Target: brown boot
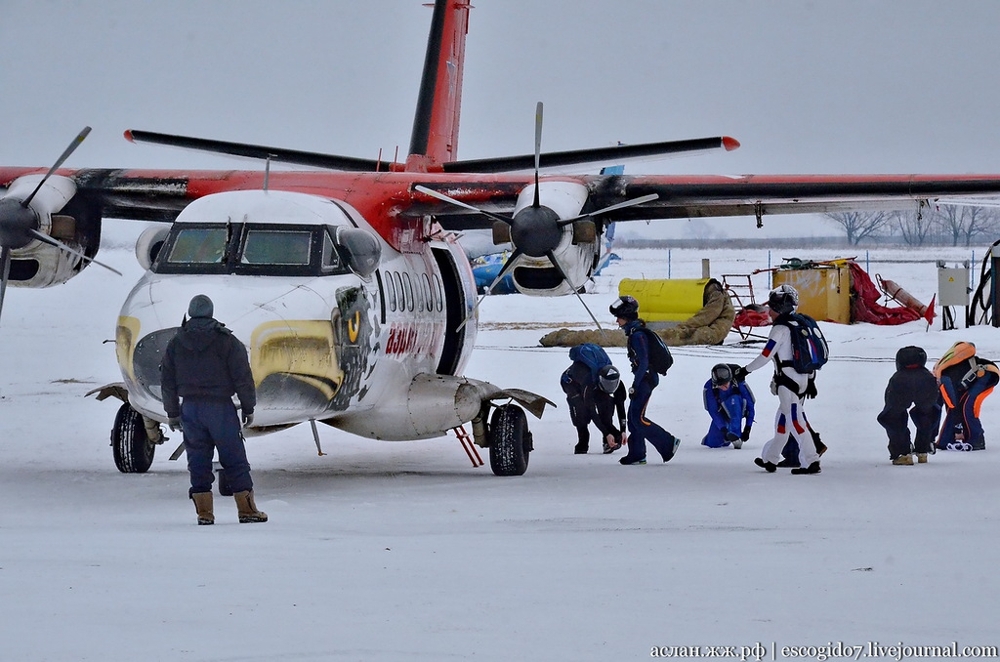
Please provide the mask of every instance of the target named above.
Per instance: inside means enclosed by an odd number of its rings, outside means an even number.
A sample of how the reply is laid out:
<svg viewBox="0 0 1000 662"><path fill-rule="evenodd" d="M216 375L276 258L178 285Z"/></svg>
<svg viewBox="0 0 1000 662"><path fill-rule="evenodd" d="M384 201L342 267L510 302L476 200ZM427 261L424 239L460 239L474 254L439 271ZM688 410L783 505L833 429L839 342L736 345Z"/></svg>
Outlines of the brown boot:
<svg viewBox="0 0 1000 662"><path fill-rule="evenodd" d="M238 508L238 515L240 523L266 522L268 518L265 512L257 510L254 500L254 494L251 489L246 491L238 492L233 495Z"/></svg>
<svg viewBox="0 0 1000 662"><path fill-rule="evenodd" d="M213 502L213 493L209 491L196 493L191 494L191 498L194 502L197 513L197 523L200 525L210 525L214 524Z"/></svg>

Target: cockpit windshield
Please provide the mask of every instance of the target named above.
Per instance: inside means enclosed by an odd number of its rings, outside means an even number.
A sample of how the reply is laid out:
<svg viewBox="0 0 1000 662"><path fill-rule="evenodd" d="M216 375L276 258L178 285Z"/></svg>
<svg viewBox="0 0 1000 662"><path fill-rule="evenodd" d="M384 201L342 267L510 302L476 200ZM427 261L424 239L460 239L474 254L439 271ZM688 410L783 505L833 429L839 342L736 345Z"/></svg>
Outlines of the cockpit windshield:
<svg viewBox="0 0 1000 662"><path fill-rule="evenodd" d="M312 232L303 231L282 231L251 229L247 230L240 262L244 264L285 266L289 265L304 266L309 265L311 257Z"/></svg>
<svg viewBox="0 0 1000 662"><path fill-rule="evenodd" d="M227 233L225 228L196 227L181 232L176 235L175 240L171 246L167 260L172 263L178 264L195 265L200 264L205 265L222 264L227 244Z"/></svg>
<svg viewBox="0 0 1000 662"><path fill-rule="evenodd" d="M177 223L172 228L152 268L155 273L273 275L290 276L317 276L341 274L353 272L367 279L378 262L380 252L377 238L364 230L331 226L275 224L221 224ZM366 242L359 241L359 233L368 238ZM360 250L361 256L353 255Z"/></svg>

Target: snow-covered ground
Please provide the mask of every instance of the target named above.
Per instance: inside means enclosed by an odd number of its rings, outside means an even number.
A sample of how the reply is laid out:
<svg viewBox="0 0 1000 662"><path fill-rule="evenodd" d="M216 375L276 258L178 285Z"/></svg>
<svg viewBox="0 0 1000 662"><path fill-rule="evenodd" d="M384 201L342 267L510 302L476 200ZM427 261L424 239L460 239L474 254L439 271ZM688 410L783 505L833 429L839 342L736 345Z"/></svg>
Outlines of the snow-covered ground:
<svg viewBox="0 0 1000 662"><path fill-rule="evenodd" d="M491 297L482 305L479 344L467 375L540 392L561 405L531 424L536 445L526 476L504 479L472 466L454 437L416 443L378 443L322 428L325 456L318 458L307 426L249 442L259 505L271 518L267 525L237 525L232 501L217 499L217 526L196 527L184 463L165 459L180 438L174 434L146 475L121 475L113 465L108 439L116 405L83 397L91 387L120 380L111 343L118 307L140 272L130 250L103 250L101 258L127 273L122 279L94 267L64 286L45 290L8 289L0 330L4 369L0 390L0 654L2 660L607 660L646 659L655 651L683 658L761 643L764 659L783 659L782 647L843 645L997 646L996 597L1000 593L997 477L1000 472L1000 398L985 401L986 452L941 452L919 467L890 466L884 433L875 420L898 347L923 345L932 361L957 339L974 341L984 357L1000 358L1000 330L985 326L944 332L917 322L895 327L823 325L834 355L819 377L819 398L808 404L809 417L830 447L818 476L767 475L751 463L767 438L776 400L769 394L767 369L751 375L760 417L743 450L699 447L708 422L699 391L714 362L748 363L761 345L742 346L734 333L724 346L675 348L675 365L654 395L648 414L684 440L671 463L622 468L616 455L572 455L575 439L557 378L568 362L565 349L538 347L537 338L552 329L589 320L576 298ZM938 287L934 259L969 260L971 249L870 251L869 267L926 302ZM699 277L704 256L712 260L712 273L745 273L792 256L752 250L672 251L668 261L672 277ZM620 277L666 276L668 251L631 250L602 276L585 300L603 322ZM801 259L830 259L828 252L796 251ZM759 295L769 286L763 273L753 279ZM624 350L613 350L613 360L625 367Z"/></svg>

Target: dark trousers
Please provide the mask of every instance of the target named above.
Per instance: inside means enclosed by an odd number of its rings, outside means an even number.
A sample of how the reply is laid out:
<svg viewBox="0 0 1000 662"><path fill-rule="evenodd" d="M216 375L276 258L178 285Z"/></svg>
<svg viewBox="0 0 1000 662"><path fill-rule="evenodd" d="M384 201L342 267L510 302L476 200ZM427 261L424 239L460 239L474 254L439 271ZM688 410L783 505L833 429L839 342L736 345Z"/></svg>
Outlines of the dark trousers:
<svg viewBox="0 0 1000 662"><path fill-rule="evenodd" d="M645 410L652 393L653 387L648 380L644 379L639 382L629 404L627 419L627 426L629 430L628 450L625 461L637 461L646 457L646 440L660 453L664 461L671 459L674 453L674 445L675 439L673 435L655 423L645 417Z"/></svg>
<svg viewBox="0 0 1000 662"><path fill-rule="evenodd" d="M941 411L939 406L921 408L915 406L908 411L904 408L884 409L877 417L878 422L885 428L888 436L888 450L892 459L915 452L921 454L930 452L937 432ZM908 424L908 418L912 420L916 428L913 447L911 447L911 436Z"/></svg>
<svg viewBox="0 0 1000 662"><path fill-rule="evenodd" d="M214 478L212 463L216 449L227 480L233 492L251 490L253 486L239 420L235 406L230 401L207 401L184 399L181 408L181 417L185 447L191 483L190 494L211 491Z"/></svg>
<svg viewBox="0 0 1000 662"><path fill-rule="evenodd" d="M590 438L589 425L592 421L600 431L603 440L609 433L620 443L624 431L619 431L614 422L615 403L613 399L605 394L599 393L594 388L594 395L589 401L578 391L567 393L567 401L571 421L578 431L578 448L583 449L588 448Z"/></svg>

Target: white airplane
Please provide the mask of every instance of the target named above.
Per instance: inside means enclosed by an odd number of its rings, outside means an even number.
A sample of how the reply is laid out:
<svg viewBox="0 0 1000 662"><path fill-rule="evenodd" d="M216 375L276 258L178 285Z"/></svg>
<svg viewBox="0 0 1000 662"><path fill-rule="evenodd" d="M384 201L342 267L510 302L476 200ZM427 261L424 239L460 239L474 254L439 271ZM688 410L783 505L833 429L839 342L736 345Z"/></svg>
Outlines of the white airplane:
<svg viewBox="0 0 1000 662"><path fill-rule="evenodd" d="M541 103L537 107L534 154L464 161L457 158L464 51L470 6L469 0L436 0L409 153L404 162L391 162L128 130L127 139L258 158L269 163L259 171L60 169L90 129L85 129L50 168L0 166L0 312L6 286L43 287L65 282L96 260L102 218L162 221L141 236L135 251L146 272L121 307L116 334L116 352L124 382L99 389L98 398L115 395L123 399L112 433L115 463L123 473L148 470L166 418L160 399L159 364L163 349L177 330L194 293L212 297L217 315L248 346L258 397L252 433L265 433L308 422L318 440L317 421L371 439L404 440L436 437L471 421L475 443L488 449L494 474L523 474L533 445L524 410L540 417L549 400L528 391L499 387L463 375L476 338L476 295L472 270L453 233L492 227L495 244L510 242L514 249L494 282L510 273L520 293L548 296L575 294L598 266L604 228L614 221L773 214L904 207L932 197L999 194L1000 175L744 176L540 175L541 168L624 161L654 155L739 147L733 138L718 137L547 153L541 153ZM270 171L271 161L313 166L317 171Z"/></svg>

